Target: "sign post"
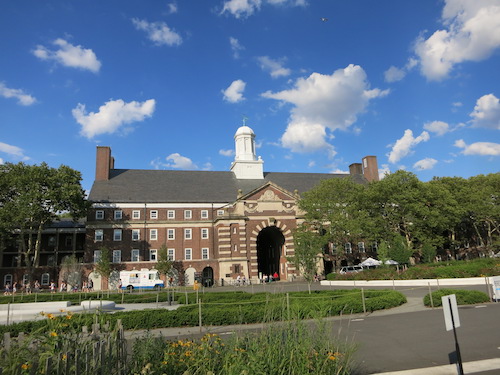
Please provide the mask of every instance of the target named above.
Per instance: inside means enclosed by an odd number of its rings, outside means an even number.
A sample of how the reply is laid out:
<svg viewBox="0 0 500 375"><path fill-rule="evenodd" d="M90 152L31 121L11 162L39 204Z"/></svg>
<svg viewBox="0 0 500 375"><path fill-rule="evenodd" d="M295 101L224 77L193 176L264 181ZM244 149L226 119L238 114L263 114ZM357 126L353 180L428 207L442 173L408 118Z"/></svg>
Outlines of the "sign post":
<svg viewBox="0 0 500 375"><path fill-rule="evenodd" d="M500 277L498 276L494 276L496 277L491 277L490 279L492 282L493 295L493 299L497 302L500 301Z"/></svg>
<svg viewBox="0 0 500 375"><path fill-rule="evenodd" d="M458 375L464 375L462 362L459 345L457 339L456 328L460 327L460 322L458 313L458 309L456 299L456 294L451 294L453 295L442 296L442 301L443 311L445 319L446 330L448 331L453 330L455 342L455 345L458 371Z"/></svg>

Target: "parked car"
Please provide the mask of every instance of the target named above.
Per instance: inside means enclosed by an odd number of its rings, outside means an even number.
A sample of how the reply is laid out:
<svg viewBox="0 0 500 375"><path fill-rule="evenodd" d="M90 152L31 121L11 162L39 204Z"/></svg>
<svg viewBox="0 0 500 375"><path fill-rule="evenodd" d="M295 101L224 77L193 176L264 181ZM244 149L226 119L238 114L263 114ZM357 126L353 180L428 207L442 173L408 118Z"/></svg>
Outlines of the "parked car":
<svg viewBox="0 0 500 375"><path fill-rule="evenodd" d="M340 271L338 272L341 274L357 273L363 271L363 267L359 265L356 265L352 266L347 266L341 267Z"/></svg>

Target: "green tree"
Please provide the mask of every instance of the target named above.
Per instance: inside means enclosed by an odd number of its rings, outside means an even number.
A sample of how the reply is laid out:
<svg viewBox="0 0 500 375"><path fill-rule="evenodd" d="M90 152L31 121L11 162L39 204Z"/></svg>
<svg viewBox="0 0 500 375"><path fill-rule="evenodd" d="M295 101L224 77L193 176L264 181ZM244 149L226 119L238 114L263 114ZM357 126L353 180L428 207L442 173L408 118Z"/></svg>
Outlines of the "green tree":
<svg viewBox="0 0 500 375"><path fill-rule="evenodd" d="M325 244L325 239L321 237L318 233L312 230L307 225L303 225L294 232L294 256L287 258L301 273L308 284L309 293L311 293L311 284L314 280L314 276L318 273L318 263L322 258L322 249Z"/></svg>
<svg viewBox="0 0 500 375"><path fill-rule="evenodd" d="M42 232L44 228L52 222L58 220L58 214L69 212L73 218L77 219L85 216L90 204L85 198L85 193L81 186L81 173L63 165L58 168L51 168L45 163L38 165L29 165L22 163L7 163L0 166L0 232L5 236L13 235L14 231L20 236L19 246L22 257L19 266L27 266L30 273L32 268L39 267Z"/></svg>
<svg viewBox="0 0 500 375"><path fill-rule="evenodd" d="M381 241L378 247L377 253L378 257L378 260L382 262L382 265L385 265L385 262L390 259L391 259L390 254L390 250L387 242L385 241Z"/></svg>
<svg viewBox="0 0 500 375"><path fill-rule="evenodd" d="M82 264L75 255L73 255L64 257L61 263L60 272L60 278L70 286L80 286L82 280L83 268Z"/></svg>
<svg viewBox="0 0 500 375"><path fill-rule="evenodd" d="M160 274L164 276L164 285L167 286L167 275L169 274L173 267L173 261L169 259L167 245L163 244L158 251L158 259L156 267Z"/></svg>
<svg viewBox="0 0 500 375"><path fill-rule="evenodd" d="M408 245L405 239L401 235L398 239L398 237L394 238L389 249L389 254L392 260L396 261L400 264L405 264L409 263L409 259L413 252L413 250Z"/></svg>
<svg viewBox="0 0 500 375"><path fill-rule="evenodd" d="M435 262L435 258L437 254L436 248L430 243L429 242L425 242L422 246L420 251L424 262L429 263Z"/></svg>
<svg viewBox="0 0 500 375"><path fill-rule="evenodd" d="M96 260L94 267L95 272L98 274L109 283L110 276L114 269L113 265L111 261L111 253L108 248L104 246L100 248L100 256ZM108 289L109 292L109 286Z"/></svg>

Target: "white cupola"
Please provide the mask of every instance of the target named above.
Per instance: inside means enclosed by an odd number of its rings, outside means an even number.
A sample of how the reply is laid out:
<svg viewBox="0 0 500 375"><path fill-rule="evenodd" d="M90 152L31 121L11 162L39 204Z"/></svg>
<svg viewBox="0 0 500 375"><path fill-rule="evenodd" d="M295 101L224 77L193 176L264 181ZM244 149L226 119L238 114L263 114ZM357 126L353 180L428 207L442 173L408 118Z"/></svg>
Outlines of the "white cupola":
<svg viewBox="0 0 500 375"><path fill-rule="evenodd" d="M255 150L255 135L253 131L250 127L243 125L236 132L234 136L235 142L235 159L231 166L231 170L235 175L237 179L264 179L263 170L263 162L261 158L257 158Z"/></svg>

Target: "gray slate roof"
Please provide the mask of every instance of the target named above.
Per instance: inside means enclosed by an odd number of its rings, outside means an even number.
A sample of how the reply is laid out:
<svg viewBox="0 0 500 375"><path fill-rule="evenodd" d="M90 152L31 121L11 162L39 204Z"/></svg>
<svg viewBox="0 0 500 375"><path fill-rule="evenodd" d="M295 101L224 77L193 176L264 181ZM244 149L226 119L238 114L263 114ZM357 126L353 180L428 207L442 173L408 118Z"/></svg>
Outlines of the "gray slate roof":
<svg viewBox="0 0 500 375"><path fill-rule="evenodd" d="M91 190L89 197L91 201L103 203L209 203L213 202L222 203L234 202L237 198L239 189L245 194L260 187L268 182L272 182L292 193L296 190L300 193L310 190L322 180L333 178L342 178L349 175L343 174L297 173L265 172L263 180L238 180L231 171L193 171L159 170L111 169L109 181L95 181ZM358 175L354 179L361 183L367 182L362 176Z"/></svg>

